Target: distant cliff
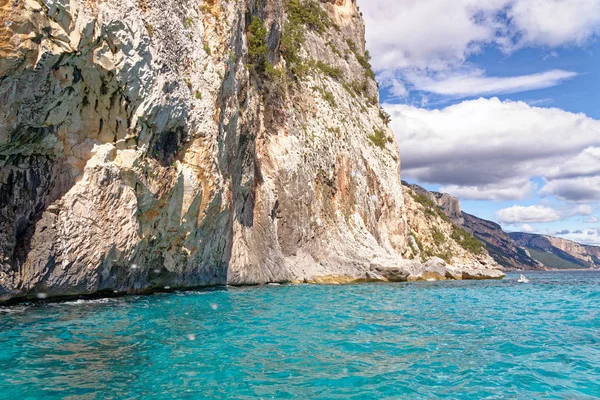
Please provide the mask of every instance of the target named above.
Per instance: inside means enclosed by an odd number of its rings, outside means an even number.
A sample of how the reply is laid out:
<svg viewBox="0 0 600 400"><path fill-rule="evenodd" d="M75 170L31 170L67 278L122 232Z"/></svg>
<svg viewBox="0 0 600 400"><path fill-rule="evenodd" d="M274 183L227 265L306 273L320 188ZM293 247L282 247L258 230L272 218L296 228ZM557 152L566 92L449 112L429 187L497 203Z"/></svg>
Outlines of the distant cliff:
<svg viewBox="0 0 600 400"><path fill-rule="evenodd" d="M532 258L528 252L520 246L503 230L499 224L479 218L470 214L464 212L462 213L464 221L463 227L474 234L478 239L485 243L487 249L495 260L501 265L508 269L531 270L535 270L544 269L544 265Z"/></svg>
<svg viewBox="0 0 600 400"><path fill-rule="evenodd" d="M452 265L476 266L498 268L497 264L480 241L473 237L471 233L462 228L460 223L462 219L458 201L450 196L428 192L424 189L416 185L405 185L405 204L409 233L408 257L422 261L437 257Z"/></svg>
<svg viewBox="0 0 600 400"><path fill-rule="evenodd" d="M534 259L542 263L548 268L559 269L600 269L600 247L580 244L569 240L543 235L523 233L510 233L510 237L520 246L528 251Z"/></svg>
<svg viewBox="0 0 600 400"><path fill-rule="evenodd" d="M482 219L462 211L459 200L448 194L428 191L420 186L403 182L408 194L414 198L417 194L435 204L447 219L457 226L474 235L485 247L486 252L499 264L508 270L582 269L600 269L600 247L581 244L564 239L544 235L521 233L506 233L499 224ZM407 209L409 228L414 229L414 224L411 220L410 204L407 200ZM440 216L436 221L435 212L428 217L433 218L436 224L441 224ZM438 255L442 254L438 248L432 247L433 251ZM429 226L429 230L436 229ZM455 254L459 253L454 249Z"/></svg>
<svg viewBox="0 0 600 400"><path fill-rule="evenodd" d="M420 194L426 196L434 202L453 223L472 234L485 245L485 249L497 263L508 269L544 269L543 265L531 257L526 250L520 247L507 233L502 230L501 226L491 221L485 220L464 212L461 209L459 200L447 193L430 192L420 186L403 182L404 186L410 188L415 192Z"/></svg>

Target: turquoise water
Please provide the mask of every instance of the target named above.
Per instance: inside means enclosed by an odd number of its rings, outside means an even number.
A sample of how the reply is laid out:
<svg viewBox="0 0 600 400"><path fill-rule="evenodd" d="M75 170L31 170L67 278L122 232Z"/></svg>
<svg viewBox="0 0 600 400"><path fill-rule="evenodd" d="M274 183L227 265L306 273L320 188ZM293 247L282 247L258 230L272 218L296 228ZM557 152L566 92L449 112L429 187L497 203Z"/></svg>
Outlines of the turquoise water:
<svg viewBox="0 0 600 400"><path fill-rule="evenodd" d="M351 285L347 286L290 286L228 289L0 308L0 398L21 399L296 398L300 399L462 398L559 398L584 399L600 397L600 273L583 272L529 273L532 284L516 284L517 275L509 275L505 281Z"/></svg>

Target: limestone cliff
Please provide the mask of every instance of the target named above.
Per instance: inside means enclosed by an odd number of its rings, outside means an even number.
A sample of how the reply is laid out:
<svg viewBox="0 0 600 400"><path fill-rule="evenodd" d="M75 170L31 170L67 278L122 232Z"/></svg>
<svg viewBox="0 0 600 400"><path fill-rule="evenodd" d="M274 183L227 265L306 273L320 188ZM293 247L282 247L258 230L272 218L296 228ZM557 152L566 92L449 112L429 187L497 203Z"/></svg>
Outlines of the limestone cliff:
<svg viewBox="0 0 600 400"><path fill-rule="evenodd" d="M438 193L429 192L419 186L405 184L405 203L409 233L409 242L407 257L425 262L433 257L439 258L452 267L457 267L461 269L500 269L500 267L488 253L486 247L452 219L452 215L460 216L460 205L456 199L448 195L442 195ZM441 205L447 206L448 213L447 215ZM456 213L452 213L453 209Z"/></svg>
<svg viewBox="0 0 600 400"><path fill-rule="evenodd" d="M506 233L499 224L476 217L461 210L459 199L445 193L431 192L418 185L403 182L405 189L407 219L411 237L409 235L409 256L421 259L432 255L440 257L455 265L475 265L483 257L472 257L479 252L476 244L465 254L451 241L452 225L461 228L479 240L485 247L485 251L480 254L489 255L506 270L586 269L600 269L600 247L580 244L572 241L545 235L521 233ZM484 260L483 266L490 265L488 260ZM414 251L415 245L420 251Z"/></svg>
<svg viewBox="0 0 600 400"><path fill-rule="evenodd" d="M545 235L522 233L510 233L510 237L520 246L528 251L532 256L546 267L554 269L600 269L600 247L597 246L585 245L568 240Z"/></svg>
<svg viewBox="0 0 600 400"><path fill-rule="evenodd" d="M0 0L0 212L0 293L1 299L84 294L108 291L125 292L219 284L251 284L287 281L316 281L343 276L352 279L372 279L404 265L401 257L408 249L398 147L378 103L378 92L365 47L363 21L355 1L241 0ZM374 268L385 272L367 276Z"/></svg>
<svg viewBox="0 0 600 400"><path fill-rule="evenodd" d="M503 230L501 226L494 222L482 219L472 215L463 212L463 217L464 223L463 227L484 243L489 252L497 262L508 270L541 270L545 269L543 265L530 256L527 250L523 248L511 238L509 234Z"/></svg>
<svg viewBox="0 0 600 400"><path fill-rule="evenodd" d="M543 265L531 257L527 250L519 246L502 228L499 224L476 217L461 210L460 203L458 199L446 193L430 192L418 185L410 184L403 182L404 186L408 187L418 194L425 196L438 206L443 213L457 226L467 231L484 244L487 251L494 261L503 267L508 270L529 270L544 269Z"/></svg>

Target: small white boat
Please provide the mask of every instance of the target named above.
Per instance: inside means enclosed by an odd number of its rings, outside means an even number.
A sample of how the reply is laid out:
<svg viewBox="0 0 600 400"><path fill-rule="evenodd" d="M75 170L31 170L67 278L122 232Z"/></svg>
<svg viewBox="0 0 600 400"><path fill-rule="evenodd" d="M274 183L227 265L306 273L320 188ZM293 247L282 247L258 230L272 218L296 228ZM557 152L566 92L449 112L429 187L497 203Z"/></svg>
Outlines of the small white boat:
<svg viewBox="0 0 600 400"><path fill-rule="evenodd" d="M529 280L522 274L521 274L519 279L518 282L521 283L529 283Z"/></svg>

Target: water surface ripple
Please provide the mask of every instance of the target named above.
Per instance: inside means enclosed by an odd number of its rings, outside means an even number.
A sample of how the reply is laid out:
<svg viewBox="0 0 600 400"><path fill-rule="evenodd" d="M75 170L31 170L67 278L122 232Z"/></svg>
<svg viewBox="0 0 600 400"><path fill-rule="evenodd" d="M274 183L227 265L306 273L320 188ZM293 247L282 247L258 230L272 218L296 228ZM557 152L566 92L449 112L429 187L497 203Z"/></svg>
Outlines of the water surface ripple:
<svg viewBox="0 0 600 400"><path fill-rule="evenodd" d="M600 273L583 272L529 273L532 284L517 284L518 275L509 275L505 281L351 285L347 286L292 286L227 289L111 299L0 307L0 399L27 399L290 398L305 399L460 398L558 398L593 399L600 395Z"/></svg>

